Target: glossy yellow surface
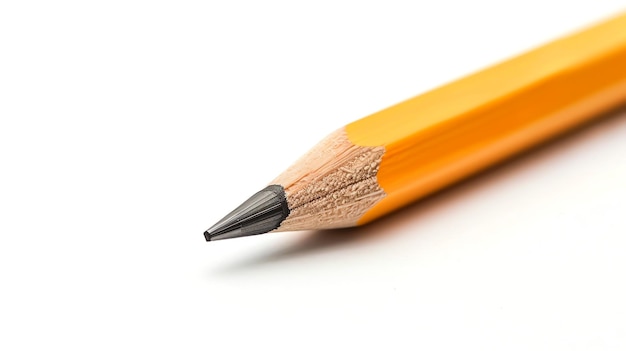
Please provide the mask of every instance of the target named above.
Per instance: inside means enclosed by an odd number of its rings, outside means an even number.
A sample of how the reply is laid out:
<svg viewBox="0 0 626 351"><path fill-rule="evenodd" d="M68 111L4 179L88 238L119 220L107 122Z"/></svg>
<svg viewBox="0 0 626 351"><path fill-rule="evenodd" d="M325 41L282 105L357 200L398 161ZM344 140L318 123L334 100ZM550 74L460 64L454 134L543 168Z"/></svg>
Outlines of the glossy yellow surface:
<svg viewBox="0 0 626 351"><path fill-rule="evenodd" d="M378 182L388 195L359 219L359 224L363 224L455 182L568 129L578 125L626 102L626 13L613 19L542 47L349 124L345 128L351 143L363 146L382 146L386 148L378 175Z"/></svg>

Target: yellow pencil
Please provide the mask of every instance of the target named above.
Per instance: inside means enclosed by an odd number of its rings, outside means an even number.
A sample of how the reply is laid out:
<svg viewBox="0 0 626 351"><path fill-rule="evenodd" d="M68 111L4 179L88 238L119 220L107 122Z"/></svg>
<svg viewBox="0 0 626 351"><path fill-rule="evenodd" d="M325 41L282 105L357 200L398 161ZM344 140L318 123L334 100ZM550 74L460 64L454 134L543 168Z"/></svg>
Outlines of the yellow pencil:
<svg viewBox="0 0 626 351"><path fill-rule="evenodd" d="M207 241L279 231L337 228L362 225L471 175L547 139L574 127L626 102L626 13L617 17L514 58L349 124L328 136L276 179L204 233Z"/></svg>

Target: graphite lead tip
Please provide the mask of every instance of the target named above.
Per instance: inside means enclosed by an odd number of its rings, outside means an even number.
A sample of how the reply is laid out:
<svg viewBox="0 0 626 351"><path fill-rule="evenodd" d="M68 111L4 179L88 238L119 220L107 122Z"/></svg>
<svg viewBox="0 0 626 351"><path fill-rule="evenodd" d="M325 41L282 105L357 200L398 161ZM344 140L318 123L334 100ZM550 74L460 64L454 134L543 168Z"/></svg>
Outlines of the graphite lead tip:
<svg viewBox="0 0 626 351"><path fill-rule="evenodd" d="M289 214L289 210L283 186L277 185L270 185L252 196L235 209L204 232L205 240L212 241L254 235L266 233L279 227L281 223Z"/></svg>

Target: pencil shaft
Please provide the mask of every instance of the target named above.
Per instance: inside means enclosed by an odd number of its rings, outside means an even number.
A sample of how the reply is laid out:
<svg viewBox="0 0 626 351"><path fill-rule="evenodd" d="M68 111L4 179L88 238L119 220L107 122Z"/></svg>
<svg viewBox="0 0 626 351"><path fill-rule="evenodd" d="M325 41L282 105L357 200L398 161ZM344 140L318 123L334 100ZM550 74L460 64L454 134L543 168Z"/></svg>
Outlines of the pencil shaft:
<svg viewBox="0 0 626 351"><path fill-rule="evenodd" d="M385 153L376 179L387 195L358 221L363 224L457 181L568 129L594 118L626 101L626 13L615 18L539 48L352 123L346 127L347 136L353 144L361 146L385 146Z"/></svg>

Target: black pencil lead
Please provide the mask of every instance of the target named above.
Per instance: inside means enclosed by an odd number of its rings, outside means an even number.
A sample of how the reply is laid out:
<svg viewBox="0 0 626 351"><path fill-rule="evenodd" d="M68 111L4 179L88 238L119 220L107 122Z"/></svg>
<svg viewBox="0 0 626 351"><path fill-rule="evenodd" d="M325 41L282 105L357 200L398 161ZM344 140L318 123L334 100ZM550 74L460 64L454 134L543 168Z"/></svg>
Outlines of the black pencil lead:
<svg viewBox="0 0 626 351"><path fill-rule="evenodd" d="M283 187L278 185L270 185L252 196L247 200L211 227L204 232L205 240L210 241L240 237L266 233L279 227L280 223L288 216L289 211Z"/></svg>

